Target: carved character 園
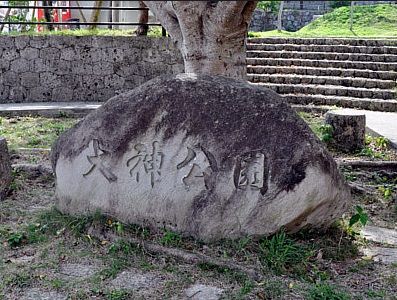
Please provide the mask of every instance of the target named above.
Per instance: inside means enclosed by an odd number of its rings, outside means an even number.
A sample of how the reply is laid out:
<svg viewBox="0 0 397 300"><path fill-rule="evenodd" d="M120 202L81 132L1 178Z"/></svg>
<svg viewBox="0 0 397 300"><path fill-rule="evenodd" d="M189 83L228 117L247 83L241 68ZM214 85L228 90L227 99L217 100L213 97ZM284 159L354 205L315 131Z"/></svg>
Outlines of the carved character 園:
<svg viewBox="0 0 397 300"><path fill-rule="evenodd" d="M237 189L241 189L245 190L249 188L256 190L261 190L264 186L264 182L265 180L264 175L265 161L265 157L262 153L258 153L251 155L245 155L237 164L235 171L235 185Z"/></svg>

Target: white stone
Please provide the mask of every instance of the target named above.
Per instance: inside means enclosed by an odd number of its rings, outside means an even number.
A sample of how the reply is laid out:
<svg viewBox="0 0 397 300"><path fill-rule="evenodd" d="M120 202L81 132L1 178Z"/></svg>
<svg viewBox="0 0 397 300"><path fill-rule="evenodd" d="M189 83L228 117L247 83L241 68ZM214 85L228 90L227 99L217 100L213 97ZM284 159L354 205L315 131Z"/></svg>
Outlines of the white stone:
<svg viewBox="0 0 397 300"><path fill-rule="evenodd" d="M186 295L187 299L198 300L219 300L221 297L224 290L220 288L212 286L200 284L195 284L186 290Z"/></svg>
<svg viewBox="0 0 397 300"><path fill-rule="evenodd" d="M393 246L397 246L397 231L395 230L368 225L362 229L361 234L368 240L379 243L393 245Z"/></svg>
<svg viewBox="0 0 397 300"><path fill-rule="evenodd" d="M372 259L377 262L381 262L385 264L396 264L397 262L397 248L393 248L375 247L371 247L369 248L365 248L362 250L364 255Z"/></svg>

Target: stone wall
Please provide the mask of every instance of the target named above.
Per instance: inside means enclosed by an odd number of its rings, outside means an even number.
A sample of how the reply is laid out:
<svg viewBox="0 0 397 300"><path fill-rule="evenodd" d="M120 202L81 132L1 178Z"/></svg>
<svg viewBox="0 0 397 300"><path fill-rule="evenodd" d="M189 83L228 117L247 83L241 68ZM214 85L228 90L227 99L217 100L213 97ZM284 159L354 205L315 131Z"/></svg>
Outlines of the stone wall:
<svg viewBox="0 0 397 300"><path fill-rule="evenodd" d="M297 10L311 10L320 12L324 12L332 10L332 0L322 1L310 1L304 0L302 1L285 1L284 4L284 8L286 9ZM386 4L396 4L397 2L396 0L366 0L362 1L355 1L354 5L365 5Z"/></svg>
<svg viewBox="0 0 397 300"><path fill-rule="evenodd" d="M283 30L292 31L296 31L313 21L314 17L319 14L315 11L309 10L284 10L282 17L282 26ZM266 12L260 9L256 9L251 20L250 31L257 31L255 32L273 30L277 28L277 14Z"/></svg>
<svg viewBox="0 0 397 300"><path fill-rule="evenodd" d="M115 95L131 89L159 75L183 72L183 61L174 44L167 38L127 37L92 36L0 36L0 103L17 102L74 101L105 101Z"/></svg>
<svg viewBox="0 0 397 300"><path fill-rule="evenodd" d="M285 1L282 19L282 24L283 30L292 31L297 31L311 22L318 16L323 14L332 10L331 5L331 1ZM256 9L251 20L250 31L257 31L255 32L273 30L277 28L277 12L272 12L264 11L261 9ZM355 1L355 5L387 4L397 4L397 0L389 1L381 1Z"/></svg>

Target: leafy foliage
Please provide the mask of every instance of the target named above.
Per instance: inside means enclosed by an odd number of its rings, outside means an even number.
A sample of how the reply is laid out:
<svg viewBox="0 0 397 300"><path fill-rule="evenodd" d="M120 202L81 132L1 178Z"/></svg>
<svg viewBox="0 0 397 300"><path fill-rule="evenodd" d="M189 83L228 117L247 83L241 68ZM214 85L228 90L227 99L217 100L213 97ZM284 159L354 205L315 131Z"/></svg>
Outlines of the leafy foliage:
<svg viewBox="0 0 397 300"><path fill-rule="evenodd" d="M165 230L162 237L160 241L163 245L167 246L171 246L176 247L180 245L182 241L182 237L179 234L169 230Z"/></svg>
<svg viewBox="0 0 397 300"><path fill-rule="evenodd" d="M266 1L259 1L257 5L257 7L266 11L271 12L277 12L280 4L280 0L268 0Z"/></svg>
<svg viewBox="0 0 397 300"><path fill-rule="evenodd" d="M328 284L324 283L318 283L310 289L308 294L307 299L312 300L347 300L352 298L346 293L345 292L339 291L334 287Z"/></svg>
<svg viewBox="0 0 397 300"><path fill-rule="evenodd" d="M358 223L359 223L363 226L365 226L367 223L369 218L368 215L361 206L356 206L356 213L350 218L349 223L349 227L351 227Z"/></svg>
<svg viewBox="0 0 397 300"><path fill-rule="evenodd" d="M330 4L331 8L335 9L340 7L349 6L350 6L351 2L350 0L335 0L330 2L332 3Z"/></svg>
<svg viewBox="0 0 397 300"><path fill-rule="evenodd" d="M328 124L324 124L319 127L320 135L320 139L324 142L329 142L332 140L333 136L333 127L330 125Z"/></svg>
<svg viewBox="0 0 397 300"><path fill-rule="evenodd" d="M282 274L288 271L292 271L294 273L300 273L300 269L305 267L309 258L312 254L308 249L301 245L299 245L292 239L288 237L284 231L282 231L269 238L264 239L259 243L260 253L260 257L262 265L272 270L277 274Z"/></svg>
<svg viewBox="0 0 397 300"><path fill-rule="evenodd" d="M384 158L386 157L385 150L387 150L389 146L389 142L387 138L381 137L374 137L367 135L366 134L365 141L365 147L363 148L359 154L362 156L366 156L372 158Z"/></svg>
<svg viewBox="0 0 397 300"><path fill-rule="evenodd" d="M377 37L396 37L397 33L396 29L397 23L397 4L380 4L378 5L369 5L355 6L354 10L353 27L353 33L350 29L349 19L350 17L350 8L345 6L336 9L326 14L307 25L296 32L278 31L276 30L264 32L252 33L248 34L253 37L270 37L274 36L297 37Z"/></svg>

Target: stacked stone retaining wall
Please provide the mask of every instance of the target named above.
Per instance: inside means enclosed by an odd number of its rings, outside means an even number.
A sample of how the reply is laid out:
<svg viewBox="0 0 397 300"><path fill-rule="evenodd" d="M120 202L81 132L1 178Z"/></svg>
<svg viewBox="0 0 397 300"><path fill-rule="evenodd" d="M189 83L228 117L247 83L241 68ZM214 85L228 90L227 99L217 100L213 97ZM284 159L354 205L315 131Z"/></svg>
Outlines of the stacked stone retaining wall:
<svg viewBox="0 0 397 300"><path fill-rule="evenodd" d="M285 1L284 8L282 15L282 29L288 31L293 32L297 31L311 22L318 17L332 10L332 1ZM265 11L261 9L256 9L251 20L250 31L259 32L273 30L277 28L277 11L275 12ZM355 1L355 5L393 4L397 4L397 1L381 1Z"/></svg>
<svg viewBox="0 0 397 300"><path fill-rule="evenodd" d="M183 62L179 52L169 38L88 36L0 36L0 103L19 102L74 101L105 101L117 94L130 90L143 83L159 75L183 72Z"/></svg>

